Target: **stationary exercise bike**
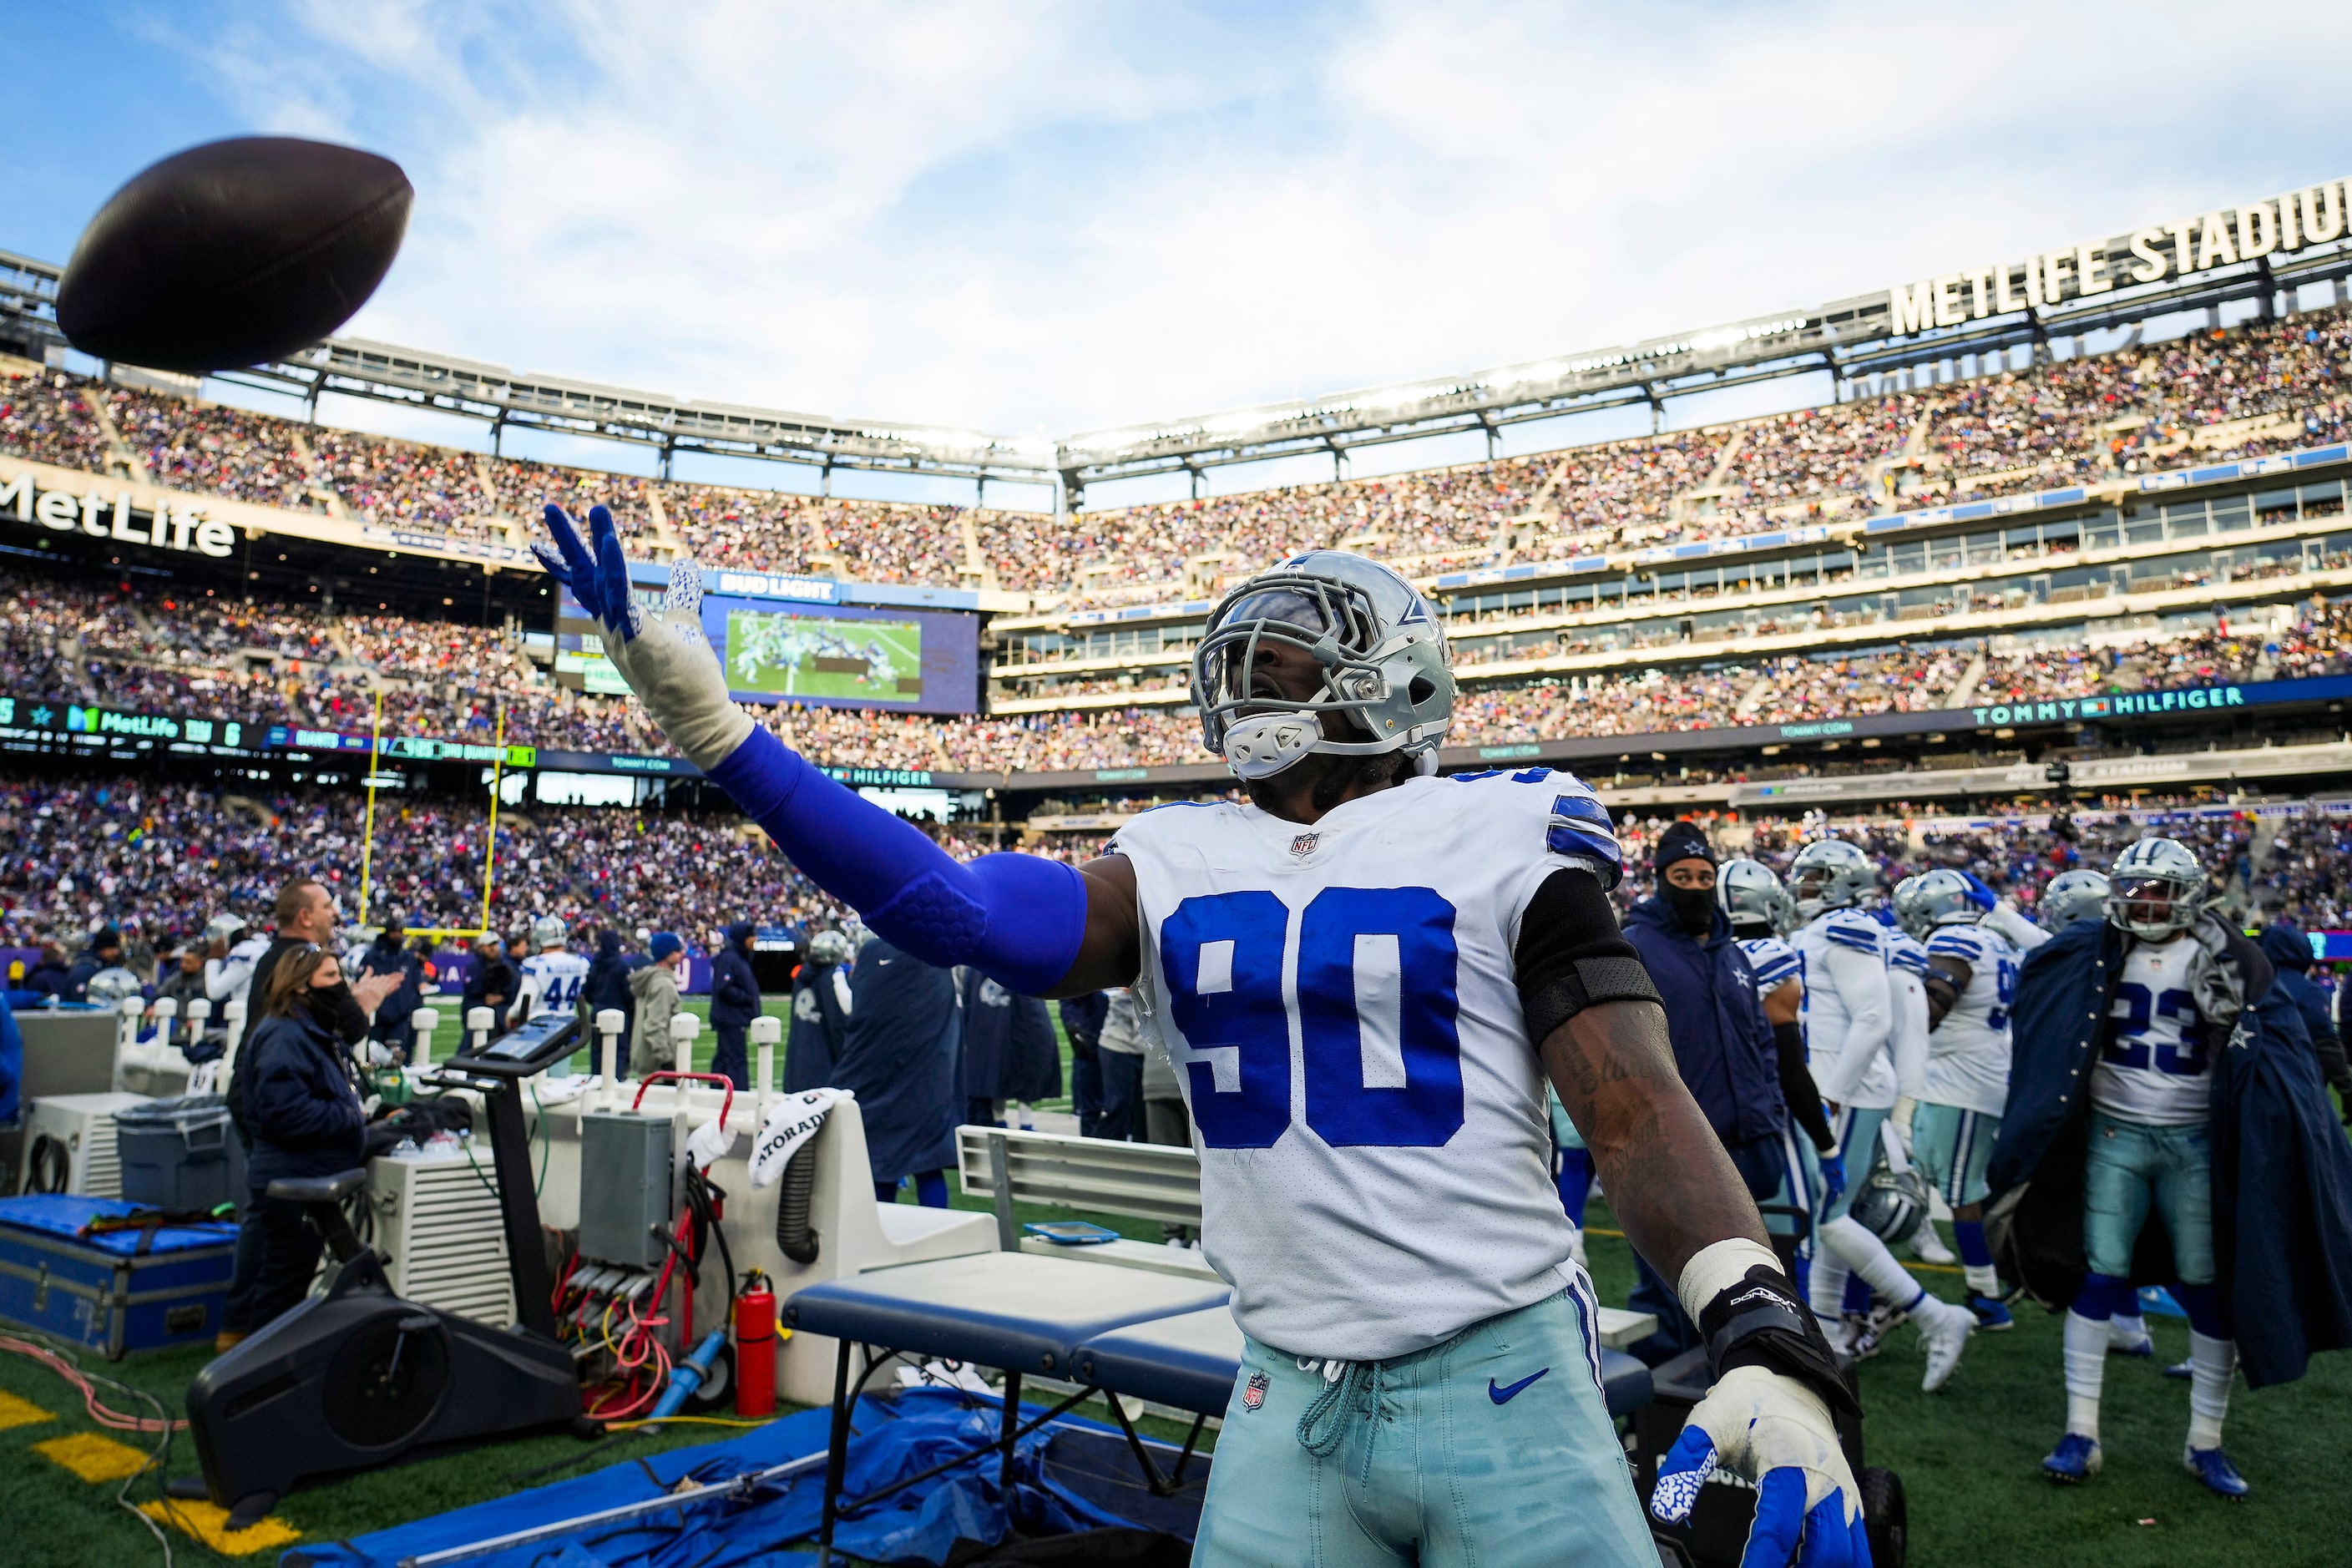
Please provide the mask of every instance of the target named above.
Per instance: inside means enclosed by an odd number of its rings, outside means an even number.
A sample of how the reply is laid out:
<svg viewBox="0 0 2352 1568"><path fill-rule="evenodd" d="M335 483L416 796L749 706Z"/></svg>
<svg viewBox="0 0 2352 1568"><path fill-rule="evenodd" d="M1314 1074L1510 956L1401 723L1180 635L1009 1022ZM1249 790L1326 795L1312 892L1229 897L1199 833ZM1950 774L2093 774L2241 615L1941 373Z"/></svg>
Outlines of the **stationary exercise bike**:
<svg viewBox="0 0 2352 1568"><path fill-rule="evenodd" d="M263 1518L299 1479L380 1465L423 1447L467 1443L575 1422L581 1412L574 1359L557 1339L518 1085L572 1054L583 1035L576 1014L546 1015L475 1052L460 1052L431 1082L480 1092L487 1109L519 1323L505 1329L402 1300L392 1291L379 1256L358 1242L341 1201L365 1184L365 1171L269 1183L269 1197L302 1204L331 1250L334 1273L324 1293L306 1300L203 1368L193 1383L186 1405L207 1494L238 1529Z"/></svg>

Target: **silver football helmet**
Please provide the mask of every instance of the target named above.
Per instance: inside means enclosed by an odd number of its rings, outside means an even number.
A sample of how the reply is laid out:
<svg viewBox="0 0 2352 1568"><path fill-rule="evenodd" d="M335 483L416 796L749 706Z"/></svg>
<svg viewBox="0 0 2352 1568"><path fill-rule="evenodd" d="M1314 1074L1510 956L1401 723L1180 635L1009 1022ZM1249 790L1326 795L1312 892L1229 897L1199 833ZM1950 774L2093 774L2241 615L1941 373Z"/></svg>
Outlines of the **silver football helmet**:
<svg viewBox="0 0 2352 1568"><path fill-rule="evenodd" d="M1795 922L1795 906L1779 877L1766 865L1750 858L1727 859L1718 869L1716 887L1718 906L1737 934L1754 934L1754 927L1774 934L1787 931Z"/></svg>
<svg viewBox="0 0 2352 1568"><path fill-rule="evenodd" d="M1943 926L1977 923L1986 911L1969 879L1952 868L1935 868L1907 880L1895 890L1896 911L1912 935L1924 939L1927 932ZM1906 887L1908 890L1909 914L1905 910Z"/></svg>
<svg viewBox="0 0 2352 1568"><path fill-rule="evenodd" d="M1298 554L1231 590L1212 612L1192 661L1192 688L1208 749L1225 757L1232 773L1246 781L1270 777L1310 753L1370 755L1402 750L1423 773L1434 771L1436 750L1450 724L1455 689L1442 627L1428 604L1404 578L1384 565L1342 551L1318 550ZM1256 655L1268 645L1284 645L1307 654L1322 668L1321 689L1302 703L1284 698L1259 683ZM1369 741L1341 740L1325 732L1326 714L1343 715L1370 734Z"/></svg>
<svg viewBox="0 0 2352 1568"><path fill-rule="evenodd" d="M827 930L817 933L811 939L808 951L809 961L815 963L836 965L849 961L852 952L848 938L839 930Z"/></svg>
<svg viewBox="0 0 2352 1568"><path fill-rule="evenodd" d="M2073 869L2053 878L2044 887L2036 910L2042 926L2054 933L2084 919L2104 919L2112 887L2108 878L2095 870Z"/></svg>
<svg viewBox="0 0 2352 1568"><path fill-rule="evenodd" d="M565 926L562 920L551 915L544 915L532 920L530 926L530 939L532 946L542 949L562 944L565 937Z"/></svg>
<svg viewBox="0 0 2352 1568"><path fill-rule="evenodd" d="M1843 839L1822 838L1805 846L1792 860L1790 882L1799 917L1810 922L1827 909L1861 908L1880 889L1876 867L1858 847Z"/></svg>
<svg viewBox="0 0 2352 1568"><path fill-rule="evenodd" d="M2175 839L2147 836L2127 846L2110 868L2111 890L2105 908L2108 920L2118 928L2147 940L2164 941L2193 925L2200 910L2205 875L2194 854Z"/></svg>
<svg viewBox="0 0 2352 1568"><path fill-rule="evenodd" d="M1928 929L1919 921L1913 899L1921 878L1916 874L1901 879L1888 893L1887 902L1901 930L1915 938L1924 939Z"/></svg>
<svg viewBox="0 0 2352 1568"><path fill-rule="evenodd" d="M1868 1175L1848 1208L1853 1218L1892 1248L1908 1240L1928 1218L1930 1208L1929 1191L1924 1179L1914 1168L1897 1172L1882 1161Z"/></svg>
<svg viewBox="0 0 2352 1568"><path fill-rule="evenodd" d="M116 1008L126 999L142 994L142 984L135 973L119 965L100 969L86 982L85 997L90 1003L111 1009Z"/></svg>

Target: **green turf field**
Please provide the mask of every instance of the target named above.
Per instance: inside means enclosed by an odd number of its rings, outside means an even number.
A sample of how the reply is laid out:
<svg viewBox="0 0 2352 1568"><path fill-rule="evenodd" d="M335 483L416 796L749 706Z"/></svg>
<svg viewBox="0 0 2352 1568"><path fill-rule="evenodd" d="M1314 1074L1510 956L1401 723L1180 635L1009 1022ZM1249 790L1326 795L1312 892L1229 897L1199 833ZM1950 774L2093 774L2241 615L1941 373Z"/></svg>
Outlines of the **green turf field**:
<svg viewBox="0 0 2352 1568"><path fill-rule="evenodd" d="M726 661L730 688L787 696L910 700L921 694L921 628L919 623L820 616L747 610L727 612Z"/></svg>
<svg viewBox="0 0 2352 1568"><path fill-rule="evenodd" d="M2160 1363L2186 1354L2186 1327L2157 1319L2158 1363L2111 1360L2104 1421L2108 1470L2087 1488L2065 1490L2042 1480L2035 1467L2063 1423L2058 1321L2032 1310L2008 1334L1977 1337L1949 1388L1931 1397L1917 1391L1921 1362L1909 1331L1861 1370L1871 1461L1900 1470L1911 1493L1914 1563L2178 1568L2206 1564L2285 1568L2347 1562L2352 1519L2334 1447L2352 1426L2352 1357L2322 1358L2301 1384L2233 1397L2227 1444L2255 1489L2251 1501L2232 1507L2210 1497L2176 1467L2186 1415L2186 1386L2161 1379ZM142 1526L112 1505L121 1480L83 1481L60 1458L89 1457L98 1431L63 1383L22 1359L0 1355L0 1515L8 1522L0 1560L19 1568L161 1563L161 1554ZM572 1460L579 1469L725 1436L720 1428L686 1427L653 1438L610 1438L593 1447L566 1436L534 1438L387 1469L298 1491L277 1516L308 1541L350 1536L532 1485L524 1472ZM183 1350L92 1366L155 1392L173 1409L205 1352ZM1622 1302L1633 1279L1630 1257L1604 1205L1593 1205L1591 1260L1602 1300ZM215 1555L185 1533L173 1531L180 1562L211 1562ZM1158 1240L1157 1225L1092 1216L1139 1239ZM184 1436L172 1446L173 1473L193 1470L193 1454ZM133 1502L152 1502L157 1486L144 1476L132 1487ZM1957 1277L1931 1273L1942 1294L1958 1297ZM38 1446L75 1438L52 1459ZM276 1550L245 1561L273 1563Z"/></svg>
<svg viewBox="0 0 2352 1568"><path fill-rule="evenodd" d="M2155 1363L2110 1359L2103 1421L2106 1472L2084 1489L2060 1489L2041 1479L2037 1465L2063 1426L2059 1320L2025 1306L2013 1331L1975 1337L1953 1383L1937 1396L1921 1394L1916 1334L1899 1330L1887 1352L1861 1368L1870 1461L1899 1470L1909 1489L1916 1564L2095 1564L2098 1568L2191 1568L2204 1564L2289 1568L2352 1561L2352 1500L2343 1487L2335 1445L2352 1430L2352 1354L2322 1357L2297 1384L2233 1396L2226 1445L2254 1489L2251 1500L2234 1507L2212 1498L2177 1468L2186 1421L2187 1385L2162 1379L2160 1365L2186 1355L2187 1328L2177 1320L2152 1319L2159 1353ZM84 1481L61 1460L126 1461L90 1441L135 1442L100 1432L62 1382L28 1362L0 1354L0 1563L26 1568L161 1563L162 1554L142 1524L112 1506L121 1480ZM579 1469L727 1436L719 1427L679 1427L655 1438L611 1438L593 1447L557 1435L419 1462L302 1490L277 1516L307 1541L358 1534L519 1489L532 1468L571 1462ZM158 1394L173 1408L206 1352L189 1349L89 1365ZM1602 1301L1623 1302L1633 1282L1633 1261L1604 1203L1591 1209L1591 1265ZM1159 1241L1158 1223L1087 1215L1137 1240ZM181 1563L216 1560L194 1537L173 1531ZM194 1471L193 1452L183 1436L170 1451L173 1474ZM1937 1293L1958 1300L1957 1274L1922 1269ZM456 1047L457 1025L446 1018L435 1047L439 1060ZM132 1501L153 1503L158 1486L147 1476L133 1483ZM1066 1217L1066 1212L1021 1205L1023 1220ZM706 1030L695 1056L705 1066L713 1043ZM242 1560L274 1563L279 1546ZM74 1438L52 1458L39 1446ZM771 996L767 1011L782 1016L787 999ZM707 998L688 998L690 1009L707 1015ZM956 1193L958 1207L987 1208Z"/></svg>

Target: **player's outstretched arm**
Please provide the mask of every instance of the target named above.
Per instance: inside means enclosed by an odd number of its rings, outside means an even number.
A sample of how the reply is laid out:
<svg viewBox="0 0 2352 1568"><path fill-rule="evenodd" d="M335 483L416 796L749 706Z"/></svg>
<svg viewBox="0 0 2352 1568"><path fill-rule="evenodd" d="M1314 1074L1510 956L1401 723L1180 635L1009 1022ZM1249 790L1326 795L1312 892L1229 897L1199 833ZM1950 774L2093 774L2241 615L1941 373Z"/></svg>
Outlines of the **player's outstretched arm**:
<svg viewBox="0 0 2352 1568"><path fill-rule="evenodd" d="M1794 1560L1811 1565L1867 1565L1869 1559L1858 1490L1837 1437L1830 1407L1853 1399L1810 1312L1781 1274L1753 1200L1678 1075L1661 1008L1647 1001L1616 1000L1586 1006L1553 1029L1541 1047L1544 1064L1583 1135L1627 1237L1665 1278L1679 1279L1678 1295L1706 1340L1714 1384L1660 1467L1651 1510L1669 1523L1686 1520L1707 1475L1719 1465L1758 1484L1758 1503L1743 1568L1773 1568Z"/></svg>
<svg viewBox="0 0 2352 1568"><path fill-rule="evenodd" d="M631 590L616 529L607 508L593 508L586 543L562 509L550 504L545 516L555 550L535 549L545 569L567 585L599 626L606 653L664 733L751 816L813 882L856 908L874 931L917 958L942 966L971 964L1022 995L1076 994L1132 980L1139 944L1133 879L1124 860L1097 861L1083 870L1038 857L1002 853L959 864L920 831L825 776L735 705L700 623L700 579L689 562L676 567L661 609L648 616Z"/></svg>

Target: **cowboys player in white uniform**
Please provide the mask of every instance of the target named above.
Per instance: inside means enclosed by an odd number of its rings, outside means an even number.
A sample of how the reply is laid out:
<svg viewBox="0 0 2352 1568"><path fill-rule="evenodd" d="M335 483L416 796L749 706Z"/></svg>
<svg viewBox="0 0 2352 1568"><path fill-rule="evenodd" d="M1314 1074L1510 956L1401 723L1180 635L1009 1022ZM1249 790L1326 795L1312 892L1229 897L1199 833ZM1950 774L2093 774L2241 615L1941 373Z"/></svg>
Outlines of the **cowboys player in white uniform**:
<svg viewBox="0 0 2352 1568"><path fill-rule="evenodd" d="M1808 1284L1812 1310L1824 1324L1843 1326L1848 1277L1857 1274L1892 1310L1895 1322L1907 1318L1918 1323L1926 1356L1923 1390L1939 1390L1955 1372L1975 1320L1969 1311L1928 1294L1875 1236L1850 1215L1851 1203L1877 1154L1882 1131L1900 1094L1893 1056L1898 994L1890 977L1887 932L1865 910L1879 886L1876 868L1859 847L1830 837L1805 846L1791 863L1791 880L1799 915L1807 921L1791 942L1803 964L1804 1021L1809 1059L1822 1093L1830 1105L1849 1185L1818 1210L1818 1245Z"/></svg>
<svg viewBox="0 0 2352 1568"><path fill-rule="evenodd" d="M531 942L541 950L521 963L518 997L510 1011L510 1024L518 1026L544 1012L571 1010L578 999L590 969L587 958L564 947L565 927L560 918L541 915L530 923Z"/></svg>
<svg viewBox="0 0 2352 1568"><path fill-rule="evenodd" d="M2038 922L2026 920L2005 900L1986 919L2026 953L2080 920L2105 920L2112 889L2109 879L2098 871L2076 868L2060 873L2044 885L2035 909ZM2116 1302L2109 1319L2106 1353L2146 1359L2154 1357L2154 1341L2135 1299L2128 1302ZM2191 1375L2188 1363L2168 1370L2166 1375L2186 1380Z"/></svg>
<svg viewBox="0 0 2352 1568"><path fill-rule="evenodd" d="M2107 919L2132 938L2110 997L2109 1022L2089 1084L2089 1139L2084 1175L2085 1280L2065 1318L2063 1358L2068 1409L2066 1430L2042 1466L2059 1483L2080 1483L2101 1469L2100 1409L2110 1330L2102 1318L2137 1302L2129 1281L2136 1242L2151 1208L2163 1224L2178 1274L2172 1290L2190 1316L2190 1417L2183 1466L2216 1494L2238 1500L2250 1489L2220 1446L2237 1354L2217 1298L2209 1117L2212 1066L2201 1025L2199 971L2211 963L2190 932L2201 915L2204 873L2194 854L2176 840L2150 836L2128 845L2112 865Z"/></svg>
<svg viewBox="0 0 2352 1568"><path fill-rule="evenodd" d="M1785 1182L1774 1203L1816 1213L1824 1192L1843 1191L1845 1177L1836 1140L1805 1058L1802 1026L1802 962L1782 934L1796 922L1795 908L1778 875L1752 858L1726 860L1717 875L1717 901L1754 974L1769 1023L1773 1026L1780 1085L1790 1115L1781 1137ZM1796 1248L1800 1268L1809 1268L1813 1251L1809 1232ZM1769 1219L1777 1226L1787 1223L1776 1215Z"/></svg>
<svg viewBox="0 0 2352 1568"><path fill-rule="evenodd" d="M1912 1120L1913 1159L1950 1207L1968 1292L1967 1305L1983 1330L1999 1331L2014 1326L2001 1294L1981 1218L1988 1191L1985 1176L2008 1092L2011 1055L2009 1012L2022 953L1995 925L1968 879L1950 869L1934 869L1913 880L1898 911L1914 935L1926 938L1928 970L1926 985L1931 1031L1923 1089Z"/></svg>
<svg viewBox="0 0 2352 1568"><path fill-rule="evenodd" d="M635 595L609 513L592 510L593 546L550 507L558 553L542 556L602 626L605 648L671 740L766 828L805 875L859 910L876 932L935 964L973 963L1017 993L1054 996L1127 984L1182 1077L1201 1153L1206 1256L1229 1282L1247 1346L1200 1526L1194 1561L1206 1563L1654 1563L1657 1560L1598 1386L1591 1294L1548 1177L1547 1074L1582 1131L1629 1236L1679 1289L1720 1374L1664 1465L1653 1508L1683 1518L1715 1465L1760 1482L1751 1561L1867 1562L1856 1491L1829 1415L1853 1397L1780 1267L1740 1179L1679 1079L1654 992L1606 902L1620 860L1606 811L1582 784L1540 768L1441 780L1433 767L1454 700L1443 635L1426 603L1389 569L1335 551L1298 555L1228 594L1212 614L1192 669L1206 739L1244 783L1248 803L1167 805L1129 822L1108 854L1080 868L1013 853L957 864L916 830L827 779L730 703L699 612L699 578L683 565L656 611Z"/></svg>

